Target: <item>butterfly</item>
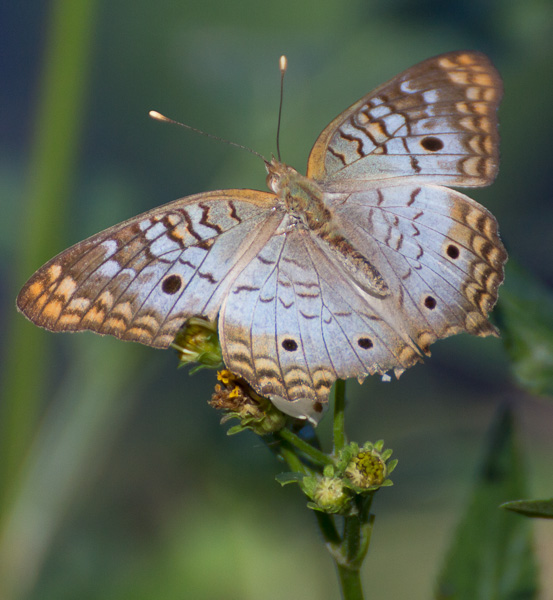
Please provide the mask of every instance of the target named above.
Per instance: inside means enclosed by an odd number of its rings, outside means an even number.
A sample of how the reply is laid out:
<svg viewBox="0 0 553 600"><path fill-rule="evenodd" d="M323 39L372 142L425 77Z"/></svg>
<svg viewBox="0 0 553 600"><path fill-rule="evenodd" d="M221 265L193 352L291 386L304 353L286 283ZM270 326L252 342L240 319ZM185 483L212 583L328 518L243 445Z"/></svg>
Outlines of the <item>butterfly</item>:
<svg viewBox="0 0 553 600"><path fill-rule="evenodd" d="M489 185L497 174L499 158L496 112L502 95L502 80L488 58L476 51L446 53L419 63L366 95L334 119L321 133L310 152L306 177L276 159L266 161L268 192L245 189L212 191L182 198L114 226L67 249L40 268L23 287L16 302L20 311L37 325L53 331L88 330L167 349L185 321L193 316L217 321L224 363L287 414L318 422L334 380L401 372L420 361L434 341L461 332L482 336L498 334L486 316L495 304L507 257L494 216L470 198L445 186L474 187Z"/></svg>

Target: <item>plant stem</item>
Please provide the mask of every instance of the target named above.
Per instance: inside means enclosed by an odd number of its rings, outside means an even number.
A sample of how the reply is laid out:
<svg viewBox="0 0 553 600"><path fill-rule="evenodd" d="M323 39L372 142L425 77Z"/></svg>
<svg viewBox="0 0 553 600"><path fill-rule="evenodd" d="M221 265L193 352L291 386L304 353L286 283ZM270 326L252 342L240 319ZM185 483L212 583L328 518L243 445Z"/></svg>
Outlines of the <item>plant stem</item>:
<svg viewBox="0 0 553 600"><path fill-rule="evenodd" d="M342 596L343 600L363 600L364 598L361 583L359 569L352 570L338 563L336 563L341 589Z"/></svg>
<svg viewBox="0 0 553 600"><path fill-rule="evenodd" d="M317 520L320 531L327 545L334 547L340 543L340 537L336 528L334 518L330 515L317 511L313 511Z"/></svg>
<svg viewBox="0 0 553 600"><path fill-rule="evenodd" d="M370 513L370 509L374 493L356 496L352 512L346 516L315 511L318 527L336 566L343 600L364 600L360 576L360 568L368 550L374 518ZM330 464L334 464L334 461L345 448L347 443L345 431L345 402L346 382L338 379L335 386L333 432L333 454L331 458L316 447L285 428L275 435L284 443L280 445L279 454L293 471L304 475L321 476L321 467ZM337 525L337 519L343 519L343 533L340 534ZM316 464L311 467L302 460L302 456Z"/></svg>
<svg viewBox="0 0 553 600"><path fill-rule="evenodd" d="M344 380L337 380L335 385L334 398L334 410L333 433L333 437L334 455L338 454L346 446L346 439L344 423L345 405L346 383Z"/></svg>
<svg viewBox="0 0 553 600"><path fill-rule="evenodd" d="M34 137L28 171L30 175L24 197L26 210L22 213L20 238L26 242L21 244L14 261L17 274L13 276L20 284L48 257L59 251L65 223L70 221L67 206L72 188L81 139L86 92L90 83L96 16L97 0L54 0L50 5L43 71L39 88L37 111L34 124ZM0 418L0 520L4 517L25 460L43 410L45 383L48 379L47 344L51 341L14 311L7 342L4 369L6 375L2 390L3 400Z"/></svg>
<svg viewBox="0 0 553 600"><path fill-rule="evenodd" d="M363 600L359 569L360 562L356 561L354 557L350 564L347 550L351 545L351 552L355 553L360 545L359 518L353 516L347 519L357 521L357 534L352 530L353 522L349 525L349 533L344 533L344 539L341 538L336 527L334 516L316 511L315 515L320 531L335 562L338 573L343 600ZM309 470L300 459L296 453L296 443L291 449L284 444L280 449L279 453L293 472L307 474ZM292 441L296 438L303 443L299 445L302 452L311 455L311 452L306 452L302 445L307 443L291 433L282 435L286 430L282 430L279 434L283 439ZM358 542L352 543L354 539Z"/></svg>
<svg viewBox="0 0 553 600"><path fill-rule="evenodd" d="M344 526L343 554L348 564L356 564L361 542L361 522L358 516L358 515L345 517Z"/></svg>
<svg viewBox="0 0 553 600"><path fill-rule="evenodd" d="M278 453L287 464L293 472L298 473L307 474L307 469L306 467L295 453L293 449L290 449L285 446L281 446Z"/></svg>
<svg viewBox="0 0 553 600"><path fill-rule="evenodd" d="M333 464L333 460L326 454L322 452L286 428L284 428L277 433L283 439L307 456L316 463L322 465Z"/></svg>
<svg viewBox="0 0 553 600"><path fill-rule="evenodd" d="M342 598L346 600L364 600L360 576L360 567L366 555L370 538L370 533L372 529L372 519L369 518L369 523L363 522L359 515L344 517L344 531L343 538L339 544L326 544L334 560L338 572Z"/></svg>

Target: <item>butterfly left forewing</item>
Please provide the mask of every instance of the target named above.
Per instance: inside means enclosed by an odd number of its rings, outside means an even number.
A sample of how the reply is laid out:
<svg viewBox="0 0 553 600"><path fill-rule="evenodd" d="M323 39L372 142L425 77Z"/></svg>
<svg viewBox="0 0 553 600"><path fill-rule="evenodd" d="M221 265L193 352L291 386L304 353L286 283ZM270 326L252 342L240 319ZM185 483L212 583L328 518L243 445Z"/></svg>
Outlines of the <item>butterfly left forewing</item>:
<svg viewBox="0 0 553 600"><path fill-rule="evenodd" d="M203 316L214 320L232 271L262 244L278 224L279 218L272 210L276 198L271 194L247 190L227 190L197 195L170 203L100 233L76 245L57 256L35 273L22 289L17 300L17 307L35 324L53 331L77 331L86 329L157 347L168 347L186 317Z"/></svg>
<svg viewBox="0 0 553 600"><path fill-rule="evenodd" d="M307 175L333 190L364 189L365 182L400 177L416 177L419 182L432 182L463 187L488 185L497 173L499 158L496 111L502 95L502 80L487 57L479 52L466 51L449 53L426 60L392 79L364 97L341 114L325 128L314 145L309 158Z"/></svg>

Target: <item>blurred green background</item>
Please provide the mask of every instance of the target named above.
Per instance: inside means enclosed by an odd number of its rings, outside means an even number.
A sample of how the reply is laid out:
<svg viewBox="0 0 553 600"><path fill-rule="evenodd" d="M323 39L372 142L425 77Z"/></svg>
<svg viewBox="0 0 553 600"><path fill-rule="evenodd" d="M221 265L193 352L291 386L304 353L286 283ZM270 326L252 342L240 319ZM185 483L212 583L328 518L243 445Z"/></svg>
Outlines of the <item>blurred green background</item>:
<svg viewBox="0 0 553 600"><path fill-rule="evenodd" d="M289 59L280 147L285 161L303 172L311 145L329 120L367 92L418 61L449 50L476 49L489 53L504 78L505 94L501 109L502 167L494 186L469 193L496 214L505 244L515 260L547 285L553 284L553 118L553 3L549 0L463 0L327 0L279 1L61 0L46 2L11 2L0 5L1 74L0 149L1 354L0 455L0 583L6 585L5 600L279 598L332 599L338 595L335 573L299 491L273 481L280 468L261 440L248 433L228 438L216 412L207 405L215 375L207 370L191 377L176 368L176 355L89 334L56 335L37 329L14 310L16 293L33 271L64 248L121 220L181 196L219 188L247 187L265 189L265 171L256 157L146 117L150 108L268 155L274 152L279 92L278 56L285 52ZM531 496L550 496L553 408L548 400L521 391L513 381L501 340L458 337L435 344L432 358L388 385L374 379L349 385L348 431L352 440L384 439L400 462L393 476L395 486L378 494L374 507L377 519L363 578L371 597L427 599L470 487L484 436L499 403L508 401L518 414L520 443L527 457ZM553 564L553 524L540 523L537 533L542 564ZM553 574L544 568L544 598L553 598Z"/></svg>

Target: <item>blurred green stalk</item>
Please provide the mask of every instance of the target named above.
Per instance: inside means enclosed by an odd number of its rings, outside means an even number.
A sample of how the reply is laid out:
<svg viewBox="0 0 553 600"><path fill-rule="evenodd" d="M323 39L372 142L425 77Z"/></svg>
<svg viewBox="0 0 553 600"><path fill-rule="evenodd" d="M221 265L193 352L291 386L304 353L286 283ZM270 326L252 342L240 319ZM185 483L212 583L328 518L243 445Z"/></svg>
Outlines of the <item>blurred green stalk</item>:
<svg viewBox="0 0 553 600"><path fill-rule="evenodd" d="M73 507L95 484L97 475L110 454L113 442L132 405L139 383L131 375L137 371L136 354L132 352L119 353L118 343L111 343L84 335L71 360L71 366L45 411L41 411L41 418L17 480L16 493L6 512L0 536L0 600L22 600L29 597L42 598L45 593L40 587L40 578L46 559L51 553L53 540Z"/></svg>
<svg viewBox="0 0 553 600"><path fill-rule="evenodd" d="M25 207L21 212L21 243L18 248L16 278L21 284L47 259L61 249L67 216L67 200L73 184L83 123L84 101L88 88L96 4L96 0L52 0L51 11L35 125L35 135L28 169L29 177L24 197ZM46 367L43 361L48 340L14 310L13 319L6 341L8 350L4 367L5 377L0 419L0 527L5 518L8 506L21 475L21 470L36 429L45 385Z"/></svg>

